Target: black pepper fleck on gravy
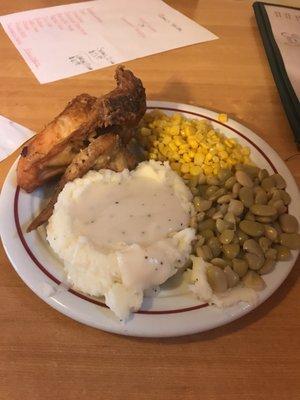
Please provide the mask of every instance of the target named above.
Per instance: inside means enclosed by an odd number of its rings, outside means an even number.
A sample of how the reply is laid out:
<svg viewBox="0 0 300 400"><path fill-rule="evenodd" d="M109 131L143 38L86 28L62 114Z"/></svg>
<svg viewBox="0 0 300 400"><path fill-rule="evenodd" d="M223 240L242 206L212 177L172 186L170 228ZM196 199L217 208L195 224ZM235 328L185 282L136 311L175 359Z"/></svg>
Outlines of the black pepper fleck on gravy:
<svg viewBox="0 0 300 400"><path fill-rule="evenodd" d="M166 237L170 233L180 230L189 225L190 215L183 208L180 199L174 195L173 188L158 181L142 178L136 179L110 185L99 185L88 188L83 192L82 197L77 203L76 199L72 205L71 216L74 220L74 225L80 234L88 237L97 245L102 246L108 245L108 238L112 239L112 243L123 242L129 244L133 243L147 245ZM88 225L84 225L84 221L89 221Z"/></svg>

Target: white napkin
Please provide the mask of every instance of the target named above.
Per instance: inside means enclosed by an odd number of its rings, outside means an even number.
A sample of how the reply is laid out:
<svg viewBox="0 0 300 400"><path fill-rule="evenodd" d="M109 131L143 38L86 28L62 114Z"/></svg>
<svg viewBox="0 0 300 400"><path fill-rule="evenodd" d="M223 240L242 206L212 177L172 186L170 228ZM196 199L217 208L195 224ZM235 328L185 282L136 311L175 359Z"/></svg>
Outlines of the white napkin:
<svg viewBox="0 0 300 400"><path fill-rule="evenodd" d="M0 115L0 162L11 154L17 149L26 141L34 135L34 132L25 127L14 122Z"/></svg>

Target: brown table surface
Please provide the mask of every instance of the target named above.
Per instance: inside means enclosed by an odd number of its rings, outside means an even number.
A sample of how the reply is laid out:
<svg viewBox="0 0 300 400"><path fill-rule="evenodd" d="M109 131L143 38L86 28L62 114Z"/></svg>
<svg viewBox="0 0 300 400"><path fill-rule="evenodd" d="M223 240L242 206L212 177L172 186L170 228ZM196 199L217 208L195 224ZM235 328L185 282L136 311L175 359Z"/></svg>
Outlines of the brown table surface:
<svg viewBox="0 0 300 400"><path fill-rule="evenodd" d="M267 399L300 399L300 335L299 328L300 314L298 269L300 259L288 278L272 297L257 309L239 320L212 331L187 337L166 339L135 339L107 333L80 324L55 311L30 291L13 270L1 246L0 257L0 400L29 399L171 399ZM218 40L171 51L126 63L142 79L147 90L148 99L156 99L183 102L225 112L254 131L273 147L284 160L297 153L291 130L283 110L267 61L255 21L250 1L219 0L195 1L174 0L167 2L219 36ZM2 29L0 35L1 68L0 73L0 114L37 131L59 113L69 99L82 92L98 95L111 89L114 67L97 71L45 85L39 84ZM68 3L60 0L1 0L0 15L32 8ZM293 175L300 183L300 164L297 156L286 162ZM0 163L0 180L1 186L16 154Z"/></svg>

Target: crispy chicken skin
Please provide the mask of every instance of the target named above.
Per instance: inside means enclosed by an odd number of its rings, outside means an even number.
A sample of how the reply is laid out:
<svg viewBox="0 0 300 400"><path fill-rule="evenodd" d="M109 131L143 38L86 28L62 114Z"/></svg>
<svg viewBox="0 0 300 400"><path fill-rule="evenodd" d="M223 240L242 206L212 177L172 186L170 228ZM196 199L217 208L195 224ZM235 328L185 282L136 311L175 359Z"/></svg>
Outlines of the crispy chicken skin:
<svg viewBox="0 0 300 400"><path fill-rule="evenodd" d="M118 86L109 93L101 97L97 98L84 94L78 96L69 103L63 112L39 133L23 148L17 170L17 184L29 193L53 177L62 175L68 166L79 152L95 140L98 136L111 131L118 133L124 142L128 142L132 134L132 127L136 126L146 111L146 102L145 91L141 81L134 76L132 72L120 66L116 69L115 78Z"/></svg>
<svg viewBox="0 0 300 400"><path fill-rule="evenodd" d="M72 100L58 117L51 122L27 144L22 151L17 170L17 180L19 185L28 192L32 191L43 183L49 178L64 170L63 166L72 160L72 143L70 143L71 136L82 126L88 122L92 108L97 99L87 94L81 94ZM59 159L55 162L55 156Z"/></svg>

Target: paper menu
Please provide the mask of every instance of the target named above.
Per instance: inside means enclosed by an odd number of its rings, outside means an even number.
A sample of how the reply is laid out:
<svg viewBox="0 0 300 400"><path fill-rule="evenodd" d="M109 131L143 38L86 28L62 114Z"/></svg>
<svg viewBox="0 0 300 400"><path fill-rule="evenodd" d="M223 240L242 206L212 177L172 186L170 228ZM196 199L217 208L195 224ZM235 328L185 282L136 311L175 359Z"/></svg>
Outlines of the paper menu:
<svg viewBox="0 0 300 400"><path fill-rule="evenodd" d="M215 35L172 8L160 0L97 0L28 11L12 14L0 17L0 21L4 29L40 83L46 83L145 56L188 45L216 39Z"/></svg>
<svg viewBox="0 0 300 400"><path fill-rule="evenodd" d="M299 100L300 100L300 9L278 7L273 5L265 5L265 8L268 15L275 40L281 54L288 77Z"/></svg>

